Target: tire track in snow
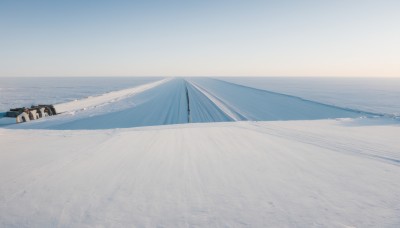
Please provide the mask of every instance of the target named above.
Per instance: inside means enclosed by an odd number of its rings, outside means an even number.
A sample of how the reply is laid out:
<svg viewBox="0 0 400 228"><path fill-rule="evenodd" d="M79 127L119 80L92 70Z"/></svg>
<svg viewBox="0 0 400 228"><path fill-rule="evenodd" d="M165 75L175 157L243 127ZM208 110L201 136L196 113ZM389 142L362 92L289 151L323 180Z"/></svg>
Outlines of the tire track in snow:
<svg viewBox="0 0 400 228"><path fill-rule="evenodd" d="M187 91L188 102L189 108L190 122L219 122L234 121L234 119L232 118L225 112L212 100L205 94L197 88L189 81L185 80Z"/></svg>
<svg viewBox="0 0 400 228"><path fill-rule="evenodd" d="M377 116L371 113L352 110L307 100L297 97L272 92L239 85L223 81L210 78L194 78L189 80L206 94L211 99L216 103L227 113L233 112L245 118L237 118L234 120L252 120L263 121L286 120L312 120L321 119L344 118L352 118L364 116Z"/></svg>
<svg viewBox="0 0 400 228"><path fill-rule="evenodd" d="M188 86L186 80L185 83L185 91L186 95L187 107L187 112L188 118L187 122L189 123L191 122L190 109L190 103L189 94L187 86Z"/></svg>
<svg viewBox="0 0 400 228"><path fill-rule="evenodd" d="M236 111L231 107L230 107L217 97L209 92L205 89L199 85L193 82L194 81L189 81L188 83L201 93L212 102L215 106L215 108L217 108L221 111L226 114L226 116L230 118L232 121L236 121L247 120L247 118L243 115Z"/></svg>
<svg viewBox="0 0 400 228"><path fill-rule="evenodd" d="M52 118L48 118L44 121L36 121L12 126L12 128L47 129L64 130L80 130L85 129L90 130L120 128L126 128L144 126L164 125L173 124L187 123L187 110L185 92L184 81L179 79L167 79L156 86L153 84L152 88L147 88L142 91L114 102L95 108L91 108L80 112L68 113L61 115L57 115Z"/></svg>
<svg viewBox="0 0 400 228"><path fill-rule="evenodd" d="M293 97L270 93L266 91L258 90L216 80L204 78L192 78L188 79L180 78L169 78L160 81L129 89L114 92L74 102L59 104L55 109L70 111L70 115L60 115L41 121L21 124L12 128L66 129L103 129L161 125L207 122L221 122L253 120L258 121L291 120L310 120L336 118L353 118L362 116L366 114L308 101ZM83 109L88 109L84 112L74 112Z"/></svg>
<svg viewBox="0 0 400 228"><path fill-rule="evenodd" d="M306 102L314 103L319 105L343 110L357 113L370 116L378 116L382 117L388 114L371 112L352 108L337 106L338 105L328 104L308 99L303 98L298 96L282 93L272 91L268 90L265 90L253 87L240 84L237 84L232 82L214 78L211 79L217 81L224 83L229 84L232 86L240 87L251 90L259 90L257 91L268 93L272 95L277 95L289 98L297 99ZM388 116L394 117L397 115L389 115Z"/></svg>

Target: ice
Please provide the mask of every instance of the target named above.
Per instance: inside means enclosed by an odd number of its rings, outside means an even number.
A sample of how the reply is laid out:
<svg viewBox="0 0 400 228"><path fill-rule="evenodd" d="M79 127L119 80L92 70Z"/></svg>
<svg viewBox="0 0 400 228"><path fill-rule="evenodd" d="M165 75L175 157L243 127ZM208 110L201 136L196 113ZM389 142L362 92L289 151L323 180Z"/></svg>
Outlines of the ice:
<svg viewBox="0 0 400 228"><path fill-rule="evenodd" d="M71 112L84 109L91 108L110 103L115 102L126 97L129 97L141 92L157 86L171 79L164 79L155 82L146 84L139 86L122 90L116 91L111 92L96 96L90 96L87 98L79 100L75 100L70 102L62 103L54 105L54 107L57 111L57 113Z"/></svg>
<svg viewBox="0 0 400 228"><path fill-rule="evenodd" d="M61 130L125 128L143 126L149 126L171 124L179 124L193 122L217 122L246 120L257 121L290 120L305 120L335 118L341 118L369 116L373 114L324 104L302 99L297 97L246 87L209 78L173 78L154 82L129 89L71 102L55 105L57 112L65 112L67 113L38 121L8 126L12 128L55 129ZM76 111L71 115L67 112ZM109 102L116 99L119 102Z"/></svg>
<svg viewBox="0 0 400 228"><path fill-rule="evenodd" d="M7 111L11 108L26 107L36 104L54 104L67 102L91 96L95 96L110 92L129 88L156 81L162 79L159 77L135 77L131 78L115 77L79 77L75 78L61 77L44 77L8 78L1 77L0 80L0 112Z"/></svg>
<svg viewBox="0 0 400 228"><path fill-rule="evenodd" d="M275 93L263 90L256 89L209 78L196 78L189 80L192 82L201 87L227 106L234 112L238 114L242 120L294 120L317 119L353 117L368 115L367 113L360 113L354 110L350 110L302 99L298 97Z"/></svg>
<svg viewBox="0 0 400 228"><path fill-rule="evenodd" d="M378 77L372 78L342 78L334 77L330 78L318 77L310 77L306 78L302 77L224 77L219 79L230 82L251 87L300 97L306 99L337 106L370 112L400 116L400 78L382 78Z"/></svg>
<svg viewBox="0 0 400 228"><path fill-rule="evenodd" d="M400 124L399 119L374 114L357 108L340 106L341 102L331 104L292 95L283 94L209 78L159 78L115 90L91 95L64 100L65 91L61 90L56 107L61 114L25 123L8 125L0 129L0 227L400 227L400 196ZM31 100L40 99L33 93Z"/></svg>

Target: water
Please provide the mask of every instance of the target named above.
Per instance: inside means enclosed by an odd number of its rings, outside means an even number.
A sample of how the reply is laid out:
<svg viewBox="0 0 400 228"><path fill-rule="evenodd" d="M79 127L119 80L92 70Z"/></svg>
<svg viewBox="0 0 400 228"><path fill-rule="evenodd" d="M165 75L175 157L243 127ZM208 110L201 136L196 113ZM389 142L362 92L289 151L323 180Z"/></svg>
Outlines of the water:
<svg viewBox="0 0 400 228"><path fill-rule="evenodd" d="M161 79L161 77L78 77L80 78L72 77L56 77L52 78L46 77L40 77L32 78L28 77L26 78L0 78L0 112L8 111L10 108L21 107L27 107L37 103L48 104L53 104L65 102L87 97L90 96L94 96L108 92L132 87L156 81Z"/></svg>

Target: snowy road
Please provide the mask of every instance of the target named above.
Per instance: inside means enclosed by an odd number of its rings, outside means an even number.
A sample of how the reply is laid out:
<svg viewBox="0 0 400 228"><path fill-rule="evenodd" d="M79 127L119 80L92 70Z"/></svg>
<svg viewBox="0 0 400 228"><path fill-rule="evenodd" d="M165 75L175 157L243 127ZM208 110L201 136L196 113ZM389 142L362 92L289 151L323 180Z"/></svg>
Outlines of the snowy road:
<svg viewBox="0 0 400 228"><path fill-rule="evenodd" d="M156 82L63 104L56 106L63 114L0 129L0 227L260 227L400 227L400 145L397 140L400 133L398 120L386 118L355 118L372 114L323 104L295 97L206 78L176 78Z"/></svg>
<svg viewBox="0 0 400 228"><path fill-rule="evenodd" d="M311 120L315 119L352 118L363 116L370 116L370 114L309 101L300 98L242 86L209 78L173 78L151 83L134 88L77 101L57 105L56 109L65 113L64 114L22 124L10 126L10 128L55 129L96 129L127 128L131 127L204 122L219 122L249 120L256 121L289 120Z"/></svg>
<svg viewBox="0 0 400 228"><path fill-rule="evenodd" d="M366 119L362 120L339 120L206 123L95 131L0 130L0 227L157 227L400 227L400 163L394 161L400 158L398 138L400 128L397 122L381 122L377 120Z"/></svg>
<svg viewBox="0 0 400 228"><path fill-rule="evenodd" d="M350 110L302 99L298 97L286 95L239 85L219 80L207 78L194 78L189 81L201 88L225 106L241 120L255 120L259 121L282 120L301 120L324 119L334 118L357 117L368 114L364 113L360 113L354 110Z"/></svg>

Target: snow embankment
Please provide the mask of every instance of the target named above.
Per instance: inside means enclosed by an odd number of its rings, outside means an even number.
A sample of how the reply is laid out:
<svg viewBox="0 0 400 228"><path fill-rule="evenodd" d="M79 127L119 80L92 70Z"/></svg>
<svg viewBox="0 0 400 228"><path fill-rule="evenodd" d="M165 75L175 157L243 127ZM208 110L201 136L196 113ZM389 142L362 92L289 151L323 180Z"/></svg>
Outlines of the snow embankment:
<svg viewBox="0 0 400 228"><path fill-rule="evenodd" d="M383 120L360 119L356 120L333 120L266 122L239 122L195 124L98 131L61 131L0 129L0 227L93 227L98 226L111 227L243 227L400 227L400 145L397 140L400 133L399 122Z"/></svg>
<svg viewBox="0 0 400 228"><path fill-rule="evenodd" d="M221 80L237 84L251 87L300 97L306 99L342 107L376 113L384 114L390 116L400 116L400 78L387 78L383 77L369 78L348 78L330 77L332 78L318 77L315 78L311 77L220 77Z"/></svg>
<svg viewBox="0 0 400 228"><path fill-rule="evenodd" d="M166 78L158 81L142 85L135 87L117 91L106 93L101 95L73 101L54 105L58 113L69 112L79 110L83 110L89 108L107 104L129 97L160 85L170 80L170 78Z"/></svg>
<svg viewBox="0 0 400 228"><path fill-rule="evenodd" d="M189 86L190 84L193 88L194 86L193 91L197 91L197 93L201 93L203 96L205 100L207 100L215 105L216 109L217 109L224 113L228 120L235 121L245 120L245 118L243 117L238 113L233 110L223 102L212 94L207 91L192 81L190 81Z"/></svg>
<svg viewBox="0 0 400 228"><path fill-rule="evenodd" d="M257 89L236 84L209 78L192 78L187 80L198 88L218 106L233 119L238 120L255 120L259 121L290 120L306 120L319 119L342 118L354 118L362 116L370 116L374 114L325 104L303 99L299 97L281 94L265 90Z"/></svg>
<svg viewBox="0 0 400 228"><path fill-rule="evenodd" d="M370 116L372 114L323 104L306 100L300 98L242 86L217 80L204 78L192 78L188 79L174 78L157 82L131 89L115 92L98 97L89 98L56 106L57 110L71 111L65 114L26 123L10 126L10 128L55 129L61 130L125 128L143 126L148 126L197 122L220 122L245 120L260 121L329 119L336 118L355 118L365 116ZM74 110L84 109L84 111L74 112ZM111 102L117 99L119 102Z"/></svg>

